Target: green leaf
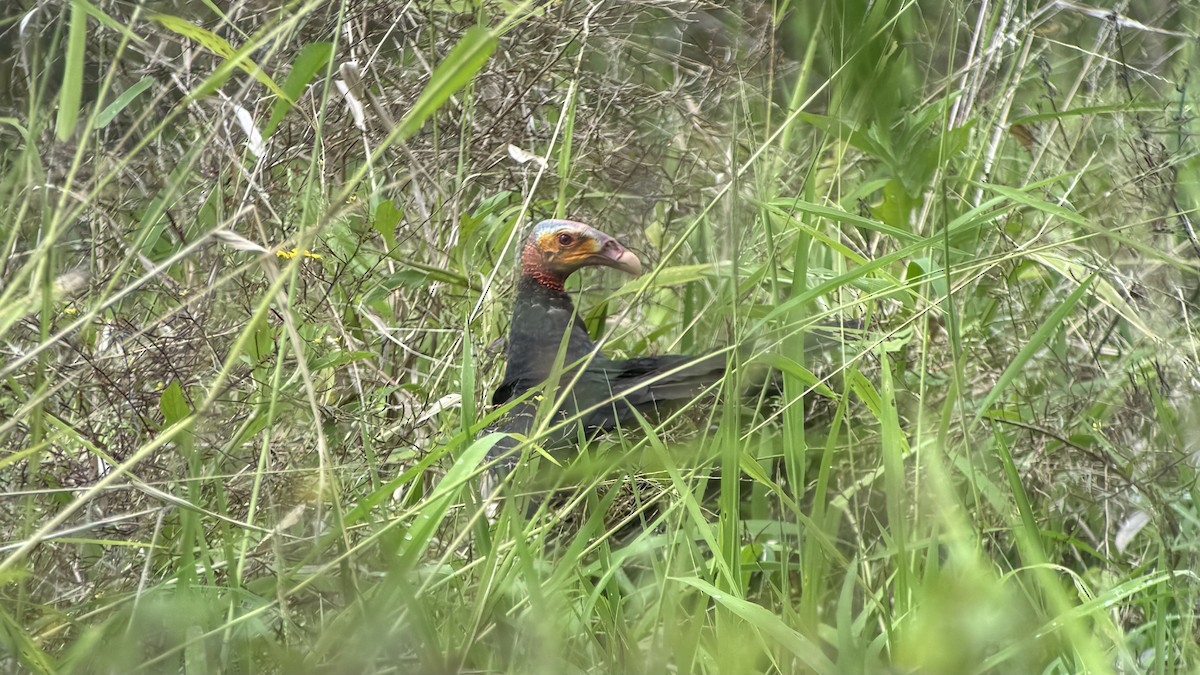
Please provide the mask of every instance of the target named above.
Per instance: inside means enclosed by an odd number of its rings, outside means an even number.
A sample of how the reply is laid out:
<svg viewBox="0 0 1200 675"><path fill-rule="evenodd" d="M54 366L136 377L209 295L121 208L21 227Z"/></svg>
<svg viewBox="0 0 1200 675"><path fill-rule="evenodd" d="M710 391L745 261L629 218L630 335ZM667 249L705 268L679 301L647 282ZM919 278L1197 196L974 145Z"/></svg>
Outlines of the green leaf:
<svg viewBox="0 0 1200 675"><path fill-rule="evenodd" d="M976 424L987 410L1016 379L1022 372L1032 357L1042 349L1051 336L1063 327L1064 320L1075 307L1091 286L1099 271L1098 267L1061 303L1050 314L1006 369L978 408L974 421Z"/></svg>
<svg viewBox="0 0 1200 675"><path fill-rule="evenodd" d="M1019 204L1030 207L1054 217L1058 217L1085 228L1092 232L1127 246L1145 255L1150 259L1163 263L1190 274L1195 272L1194 267L1187 263L1182 262L1139 240L1122 233L1122 228L1112 229L1093 222L1089 218L1070 208L1037 197L1030 192L1057 181L1059 177L1055 177L1017 189L995 184L972 181L972 185L994 192Z"/></svg>
<svg viewBox="0 0 1200 675"><path fill-rule="evenodd" d="M160 399L160 408L164 415L164 420L167 426L172 425L187 417L191 412L181 387L178 381L173 381L163 392Z"/></svg>
<svg viewBox="0 0 1200 675"><path fill-rule="evenodd" d="M102 25L120 34L130 41L144 46L147 42L127 27L114 19L87 0L72 0L73 6L78 9L82 9L85 13L95 19Z"/></svg>
<svg viewBox="0 0 1200 675"><path fill-rule="evenodd" d="M474 289L475 285L467 278L463 276L442 268L417 262L411 259L411 257L398 251L393 251L388 257L416 272L420 273L429 280L443 282L465 288ZM398 285L404 285L417 277L399 273L388 277L396 280Z"/></svg>
<svg viewBox="0 0 1200 675"><path fill-rule="evenodd" d="M819 205L797 198L789 198L774 201L769 204L773 207L786 210L794 210L835 221L853 225L866 230L874 231L891 236L903 243L909 243L921 240L920 236L874 220L849 213L839 208Z"/></svg>
<svg viewBox="0 0 1200 675"><path fill-rule="evenodd" d="M878 144L871 134L863 132L858 128L838 118L808 113L800 113L797 118L814 126L839 139L844 139L851 145L874 157L881 159L886 159L891 156L886 147Z"/></svg>
<svg viewBox="0 0 1200 675"><path fill-rule="evenodd" d="M0 644L11 657L15 657L16 661L30 672L42 675L48 675L58 672L51 657L39 647L37 643L29 634L25 626L15 620L4 610L0 607Z"/></svg>
<svg viewBox="0 0 1200 675"><path fill-rule="evenodd" d="M1015 118L1009 120L1009 128L1049 120L1060 120L1068 117L1134 113L1139 112L1150 112L1161 113L1175 103L1165 101L1150 101L1132 102L1110 105L1088 106L1053 112L1033 114Z"/></svg>
<svg viewBox="0 0 1200 675"><path fill-rule="evenodd" d="M938 304L942 311L948 314L950 310L949 304L950 294L946 275L938 261L931 257L927 256L910 260L907 266L906 277L907 284L928 284L931 299L940 298Z"/></svg>
<svg viewBox="0 0 1200 675"><path fill-rule="evenodd" d="M457 457L455 462L421 505L420 512L405 539L407 543L401 554L404 568L412 568L425 552L445 517L456 496L472 477L478 473L478 467L484 460L488 451L506 434L494 432L475 441Z"/></svg>
<svg viewBox="0 0 1200 675"><path fill-rule="evenodd" d="M629 281L613 293L614 297L640 291L644 288L649 289L681 285L709 278L714 278L720 275L722 271L730 267L731 263L727 262L719 262L677 266L664 268L651 275Z"/></svg>
<svg viewBox="0 0 1200 675"><path fill-rule="evenodd" d="M164 14L155 14L151 18L170 30L198 44L217 55L224 58L252 76L278 96L294 104L294 100L290 97L252 60L246 55L247 50L239 51L223 38L205 29L199 27L181 18Z"/></svg>
<svg viewBox="0 0 1200 675"><path fill-rule="evenodd" d="M263 135L264 139L269 138L277 128L279 124L294 105L295 101L299 100L315 74L327 65L333 54L333 45L328 42L317 42L306 45L297 56L282 86L286 96L276 100L269 120L264 128Z"/></svg>
<svg viewBox="0 0 1200 675"><path fill-rule="evenodd" d="M723 592L708 582L696 577L671 577L671 579L696 588L730 611L758 631L767 635L811 668L818 673L833 673L837 672L833 663L822 653L820 648L806 637L786 624L773 612L762 606Z"/></svg>
<svg viewBox="0 0 1200 675"><path fill-rule="evenodd" d="M156 82L155 78L147 76L123 92L111 103L102 110L97 117L95 127L100 129L105 127L138 96Z"/></svg>
<svg viewBox="0 0 1200 675"><path fill-rule="evenodd" d="M385 200L377 206L372 226L383 238L389 250L396 247L395 236L395 230L404 213L401 209L397 208L392 200Z"/></svg>
<svg viewBox="0 0 1200 675"><path fill-rule="evenodd" d="M772 354L768 353L757 358L782 372L795 378L806 387L811 387L813 391L836 401L838 396L814 374L809 370L793 359L779 354Z"/></svg>
<svg viewBox="0 0 1200 675"><path fill-rule="evenodd" d="M400 122L394 132L399 140L404 140L413 135L438 108L452 95L470 83L495 50L497 43L496 37L488 30L478 25L470 27L441 64L436 67L429 81L412 107Z"/></svg>
<svg viewBox="0 0 1200 675"><path fill-rule="evenodd" d="M470 433L471 425L475 422L476 414L475 400L476 390L476 367L471 334L469 317L464 317L463 324L461 367L460 374L460 385L462 412L461 420L464 433Z"/></svg>
<svg viewBox="0 0 1200 675"><path fill-rule="evenodd" d="M402 270L402 271L384 276L380 281L379 288L386 293L393 291L398 288L404 287L411 288L418 288L430 284L430 274L426 272L418 270Z"/></svg>
<svg viewBox="0 0 1200 675"><path fill-rule="evenodd" d="M74 131L79 117L82 93L85 50L87 42L87 14L78 4L72 5L67 48L62 84L59 92L56 125L56 137L61 141L67 141Z"/></svg>
<svg viewBox="0 0 1200 675"><path fill-rule="evenodd" d="M378 358L378 353L367 351L339 351L314 360L309 366L310 370L316 371L328 368L338 368L353 362Z"/></svg>

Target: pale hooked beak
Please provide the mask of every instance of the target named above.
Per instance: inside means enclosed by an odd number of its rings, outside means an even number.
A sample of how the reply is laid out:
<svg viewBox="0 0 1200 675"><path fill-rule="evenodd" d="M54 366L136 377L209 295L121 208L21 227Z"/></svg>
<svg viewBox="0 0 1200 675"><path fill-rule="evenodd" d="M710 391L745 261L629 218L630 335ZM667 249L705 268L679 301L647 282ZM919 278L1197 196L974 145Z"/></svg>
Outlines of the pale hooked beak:
<svg viewBox="0 0 1200 675"><path fill-rule="evenodd" d="M591 257L595 264L607 266L624 272L632 276L639 276L642 271L640 260L631 252L613 238L605 236L602 240L602 246L599 252L595 253Z"/></svg>

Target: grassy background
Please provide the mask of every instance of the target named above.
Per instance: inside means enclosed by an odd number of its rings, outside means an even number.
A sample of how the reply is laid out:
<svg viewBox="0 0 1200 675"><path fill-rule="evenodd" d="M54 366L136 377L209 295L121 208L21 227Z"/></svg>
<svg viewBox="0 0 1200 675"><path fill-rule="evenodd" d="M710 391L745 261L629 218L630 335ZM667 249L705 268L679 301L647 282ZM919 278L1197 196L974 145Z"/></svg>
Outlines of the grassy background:
<svg viewBox="0 0 1200 675"><path fill-rule="evenodd" d="M1200 8L1194 1L1079 4L1006 0L818 0L803 3L511 2L160 3L8 2L0 26L0 664L7 673L258 672L1197 673L1198 548L1197 244L1196 39ZM555 215L586 221L630 244L653 272L636 281L589 270L573 281L581 309L615 356L731 348L739 363L722 389L734 393L765 364L783 373L779 397L747 402L731 396L550 462L530 450L494 523L474 491L491 439L479 434L495 417L485 404L501 373L517 243L528 223ZM814 326L847 318L865 326L833 354L804 348Z"/></svg>

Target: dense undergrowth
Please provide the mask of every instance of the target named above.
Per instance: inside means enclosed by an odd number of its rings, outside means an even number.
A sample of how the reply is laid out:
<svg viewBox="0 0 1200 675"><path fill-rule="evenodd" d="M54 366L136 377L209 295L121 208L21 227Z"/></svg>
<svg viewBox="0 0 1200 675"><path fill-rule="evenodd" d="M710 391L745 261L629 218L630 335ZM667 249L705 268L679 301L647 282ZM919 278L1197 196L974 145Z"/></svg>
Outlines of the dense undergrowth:
<svg viewBox="0 0 1200 675"><path fill-rule="evenodd" d="M556 2L160 3L22 1L5 4L0 47L0 663L8 673L261 672L1200 673L1197 488L1197 274L1196 3L1161 0L1115 3L820 0L806 3ZM529 223L555 215L589 222L633 247L651 272L635 281L589 270L572 281L589 324L614 355L729 349L738 362L716 400L551 460L530 449L492 522L476 491L495 414L486 403L501 374L516 247ZM837 350L805 349L808 334L842 320L861 324ZM770 366L781 391L751 401L732 395Z"/></svg>

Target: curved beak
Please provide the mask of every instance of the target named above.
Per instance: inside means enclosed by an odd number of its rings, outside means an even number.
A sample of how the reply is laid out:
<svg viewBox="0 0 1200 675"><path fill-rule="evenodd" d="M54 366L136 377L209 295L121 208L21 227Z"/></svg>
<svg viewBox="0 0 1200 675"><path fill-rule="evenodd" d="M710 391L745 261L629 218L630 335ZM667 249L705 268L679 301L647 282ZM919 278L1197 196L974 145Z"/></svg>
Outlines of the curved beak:
<svg viewBox="0 0 1200 675"><path fill-rule="evenodd" d="M619 270L633 276L639 276L642 271L640 260L631 252L614 239L605 235L600 241L602 242L600 250L589 258L595 264L606 266Z"/></svg>

